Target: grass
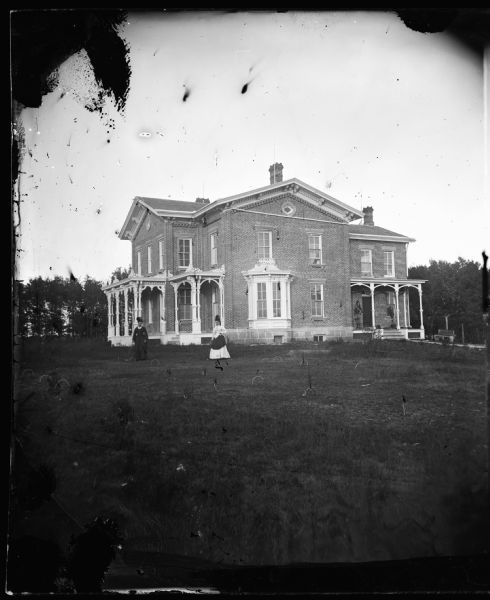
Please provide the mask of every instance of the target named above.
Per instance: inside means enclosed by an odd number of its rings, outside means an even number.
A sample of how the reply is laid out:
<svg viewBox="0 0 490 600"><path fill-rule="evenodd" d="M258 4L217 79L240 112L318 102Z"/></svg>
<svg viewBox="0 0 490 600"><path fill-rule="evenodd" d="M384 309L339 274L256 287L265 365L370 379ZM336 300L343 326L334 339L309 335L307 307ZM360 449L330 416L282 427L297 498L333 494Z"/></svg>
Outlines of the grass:
<svg viewBox="0 0 490 600"><path fill-rule="evenodd" d="M476 553L484 550L487 483L487 428L485 390L485 355L483 351L403 342L289 344L274 346L230 346L231 359L222 373L214 368L206 347L152 346L147 362L133 362L129 348L110 348L106 343L68 340L41 343L31 339L22 349L16 388L15 415L16 433L33 465L50 464L57 476L56 495L82 524L100 513L115 518L123 529L126 549L168 552L239 564L381 560L411 557Z"/></svg>

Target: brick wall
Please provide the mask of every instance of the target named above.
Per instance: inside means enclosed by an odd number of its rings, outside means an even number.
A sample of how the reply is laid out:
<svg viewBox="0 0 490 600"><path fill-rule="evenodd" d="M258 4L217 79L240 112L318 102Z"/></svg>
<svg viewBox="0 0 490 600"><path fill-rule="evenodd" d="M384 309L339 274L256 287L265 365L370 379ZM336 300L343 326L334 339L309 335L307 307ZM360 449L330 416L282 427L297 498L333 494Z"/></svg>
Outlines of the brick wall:
<svg viewBox="0 0 490 600"><path fill-rule="evenodd" d="M267 202L251 209L272 214L274 216L238 211L226 211L223 215L223 247L226 259L225 300L227 330L248 328L248 309L247 284L241 272L251 269L258 261L257 246L257 231L261 228L271 229L272 233L272 255L280 269L290 270L293 276L291 287L291 309L292 327L307 330L350 327L351 323L348 231L346 225L321 222L332 218L291 196L287 199L296 209L295 215L303 219L279 217L284 198ZM310 280L324 284L324 318L311 317ZM311 265L309 259L308 232L322 235L322 265L318 268Z"/></svg>
<svg viewBox="0 0 490 600"><path fill-rule="evenodd" d="M148 273L147 249L150 245L152 249L152 275L156 274L159 268L158 241L165 238L167 225L163 219L148 212L141 225L135 238L132 242L132 265L135 272L137 272L137 251L141 250L141 256L142 274L145 275ZM148 221L151 228L147 229ZM165 258L167 255L167 250L164 254Z"/></svg>
<svg viewBox="0 0 490 600"><path fill-rule="evenodd" d="M395 276L398 279L407 279L407 268L406 243L394 242L366 241L362 240L350 239L350 268L352 277L361 277L361 249L372 249L372 261L373 277L382 278L384 275L384 260L383 249L394 250Z"/></svg>

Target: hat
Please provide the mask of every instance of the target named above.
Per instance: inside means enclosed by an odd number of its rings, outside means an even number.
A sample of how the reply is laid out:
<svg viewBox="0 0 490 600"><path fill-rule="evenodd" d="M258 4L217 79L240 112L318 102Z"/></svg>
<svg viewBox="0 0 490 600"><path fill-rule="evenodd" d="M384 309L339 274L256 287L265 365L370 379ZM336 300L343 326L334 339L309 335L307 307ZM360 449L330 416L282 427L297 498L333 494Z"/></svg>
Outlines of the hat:
<svg viewBox="0 0 490 600"><path fill-rule="evenodd" d="M137 317L137 321L138 323L142 323L143 321L144 320L140 317Z"/></svg>

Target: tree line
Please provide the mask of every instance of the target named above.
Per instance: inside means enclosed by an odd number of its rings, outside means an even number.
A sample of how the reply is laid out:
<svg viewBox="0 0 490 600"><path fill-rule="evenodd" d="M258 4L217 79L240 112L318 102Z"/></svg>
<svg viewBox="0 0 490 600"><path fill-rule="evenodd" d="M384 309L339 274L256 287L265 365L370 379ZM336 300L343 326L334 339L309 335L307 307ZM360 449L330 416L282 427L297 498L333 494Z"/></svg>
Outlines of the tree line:
<svg viewBox="0 0 490 600"><path fill-rule="evenodd" d="M66 278L56 276L52 278L35 277L26 283L17 282L18 332L21 336L72 336L105 337L107 333L107 301L102 289L103 283L88 276L81 282L73 276ZM457 342L484 343L486 333L482 313L482 267L476 262L460 258L453 262L431 260L428 266L424 265L409 268L409 278L428 280L423 286L424 325L427 337L431 338L440 329L451 329L455 331ZM410 312L412 327L420 326L418 290L410 288ZM128 276L129 269L119 267L110 276L122 279Z"/></svg>
<svg viewBox="0 0 490 600"><path fill-rule="evenodd" d="M483 315L482 290L483 273L482 266L478 263L460 257L454 262L431 260L428 266L422 265L409 268L409 278L428 280L422 287L423 317L426 337L431 338L441 329L454 330L457 342L483 344L487 333ZM411 324L416 327L420 325L418 292L410 288L410 308Z"/></svg>

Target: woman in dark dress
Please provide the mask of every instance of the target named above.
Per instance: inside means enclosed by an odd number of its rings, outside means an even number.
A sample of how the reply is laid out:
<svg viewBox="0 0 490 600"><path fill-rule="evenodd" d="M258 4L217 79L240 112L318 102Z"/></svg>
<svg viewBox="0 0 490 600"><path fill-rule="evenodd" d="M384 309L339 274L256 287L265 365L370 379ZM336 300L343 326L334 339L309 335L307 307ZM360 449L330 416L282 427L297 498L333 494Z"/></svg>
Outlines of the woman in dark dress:
<svg viewBox="0 0 490 600"><path fill-rule="evenodd" d="M147 348L148 334L146 329L143 325L142 317L137 317L137 327L134 329L132 338L135 350L135 360L145 360L147 357Z"/></svg>

